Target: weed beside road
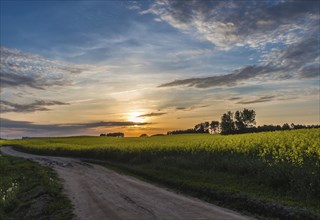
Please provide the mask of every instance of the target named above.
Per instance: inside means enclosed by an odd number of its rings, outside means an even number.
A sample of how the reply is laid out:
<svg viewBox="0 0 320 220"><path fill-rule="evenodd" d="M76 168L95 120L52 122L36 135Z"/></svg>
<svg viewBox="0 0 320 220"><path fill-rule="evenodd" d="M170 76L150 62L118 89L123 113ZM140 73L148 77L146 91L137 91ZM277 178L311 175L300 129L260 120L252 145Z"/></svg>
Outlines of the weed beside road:
<svg viewBox="0 0 320 220"><path fill-rule="evenodd" d="M73 218L71 201L67 197L62 194L62 186L59 179L54 171L47 167L42 166L29 160L7 156L0 154L0 219L4 220L29 219L45 220L48 219L68 220Z"/></svg>

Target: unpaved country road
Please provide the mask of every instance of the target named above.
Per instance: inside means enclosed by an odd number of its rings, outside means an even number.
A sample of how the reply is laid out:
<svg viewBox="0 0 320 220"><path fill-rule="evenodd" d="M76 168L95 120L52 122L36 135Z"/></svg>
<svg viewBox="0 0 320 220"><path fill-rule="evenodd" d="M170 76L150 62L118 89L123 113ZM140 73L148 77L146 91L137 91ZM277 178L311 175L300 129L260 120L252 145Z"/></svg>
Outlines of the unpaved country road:
<svg viewBox="0 0 320 220"><path fill-rule="evenodd" d="M125 219L132 220L155 219L172 220L181 219L185 220L216 219L234 219L238 220L253 219L232 211L192 198L180 195L142 181L132 177L122 175L98 165L84 163L80 159L34 155L20 152L14 150L10 147L1 147L1 151L3 154L31 159L45 165L52 167L64 181L63 182L65 192L74 205L76 218L82 220L112 220Z"/></svg>

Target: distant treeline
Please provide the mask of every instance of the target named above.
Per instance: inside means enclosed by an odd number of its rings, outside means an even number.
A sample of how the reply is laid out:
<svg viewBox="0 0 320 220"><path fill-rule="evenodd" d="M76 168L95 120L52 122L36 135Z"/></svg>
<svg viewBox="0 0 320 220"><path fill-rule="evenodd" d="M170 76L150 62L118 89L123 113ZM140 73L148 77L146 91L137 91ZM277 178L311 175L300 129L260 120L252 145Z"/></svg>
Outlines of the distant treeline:
<svg viewBox="0 0 320 220"><path fill-rule="evenodd" d="M114 133L101 133L100 136L117 137L124 137L124 133L120 132L116 132Z"/></svg>
<svg viewBox="0 0 320 220"><path fill-rule="evenodd" d="M151 137L156 136L163 136L166 134L155 134L151 135ZM146 134L141 134L140 137L150 137Z"/></svg>
<svg viewBox="0 0 320 220"><path fill-rule="evenodd" d="M272 131L289 130L298 129L302 129L309 128L307 129L314 128L320 128L320 125L299 125L301 124L296 125L292 123L290 125L287 123L286 123L281 126L282 125L264 125L255 127L255 126L250 128L246 128L243 130L236 130L232 132L223 134L233 134L250 133L261 132Z"/></svg>
<svg viewBox="0 0 320 220"><path fill-rule="evenodd" d="M225 135L230 134L237 134L245 133L264 132L268 131L289 130L293 129L314 128L320 128L320 125L299 125L301 124L296 125L292 123L290 125L286 123L282 125L269 125L255 126L256 122L255 118L256 114L254 110L245 109L242 111L237 111L234 113L229 111L221 116L221 121L202 122L196 125L192 128L184 130L179 130L171 131L167 132L167 135L183 134L200 133L209 133L211 134L220 133Z"/></svg>

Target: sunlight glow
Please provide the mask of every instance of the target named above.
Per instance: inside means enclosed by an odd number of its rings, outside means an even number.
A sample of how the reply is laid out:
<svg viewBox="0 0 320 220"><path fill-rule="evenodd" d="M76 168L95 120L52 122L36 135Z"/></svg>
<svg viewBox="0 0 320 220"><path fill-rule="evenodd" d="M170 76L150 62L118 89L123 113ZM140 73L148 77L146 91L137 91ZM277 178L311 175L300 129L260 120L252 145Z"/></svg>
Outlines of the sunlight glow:
<svg viewBox="0 0 320 220"><path fill-rule="evenodd" d="M144 114L143 112L137 111L133 111L135 112L130 112L128 115L128 121L129 121L137 123L142 123L146 122L146 119L142 117L139 117L139 116Z"/></svg>

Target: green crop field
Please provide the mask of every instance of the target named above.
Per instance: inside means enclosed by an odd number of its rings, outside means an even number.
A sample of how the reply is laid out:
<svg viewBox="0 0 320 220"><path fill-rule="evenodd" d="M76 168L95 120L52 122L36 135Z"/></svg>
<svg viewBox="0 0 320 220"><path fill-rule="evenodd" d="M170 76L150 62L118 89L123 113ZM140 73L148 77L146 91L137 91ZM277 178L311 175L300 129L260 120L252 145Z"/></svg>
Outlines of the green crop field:
<svg viewBox="0 0 320 220"><path fill-rule="evenodd" d="M33 153L79 157L103 160L109 166L179 190L219 204L260 215L287 217L293 214L298 218L308 215L304 212L320 213L320 129L302 129L297 130L223 136L219 135L199 134L176 135L136 138L90 137L47 138L14 140L1 140L1 145L12 145L21 150ZM273 211L268 210L271 204L277 204ZM255 199L262 201L259 207ZM289 211L282 207L292 207Z"/></svg>

